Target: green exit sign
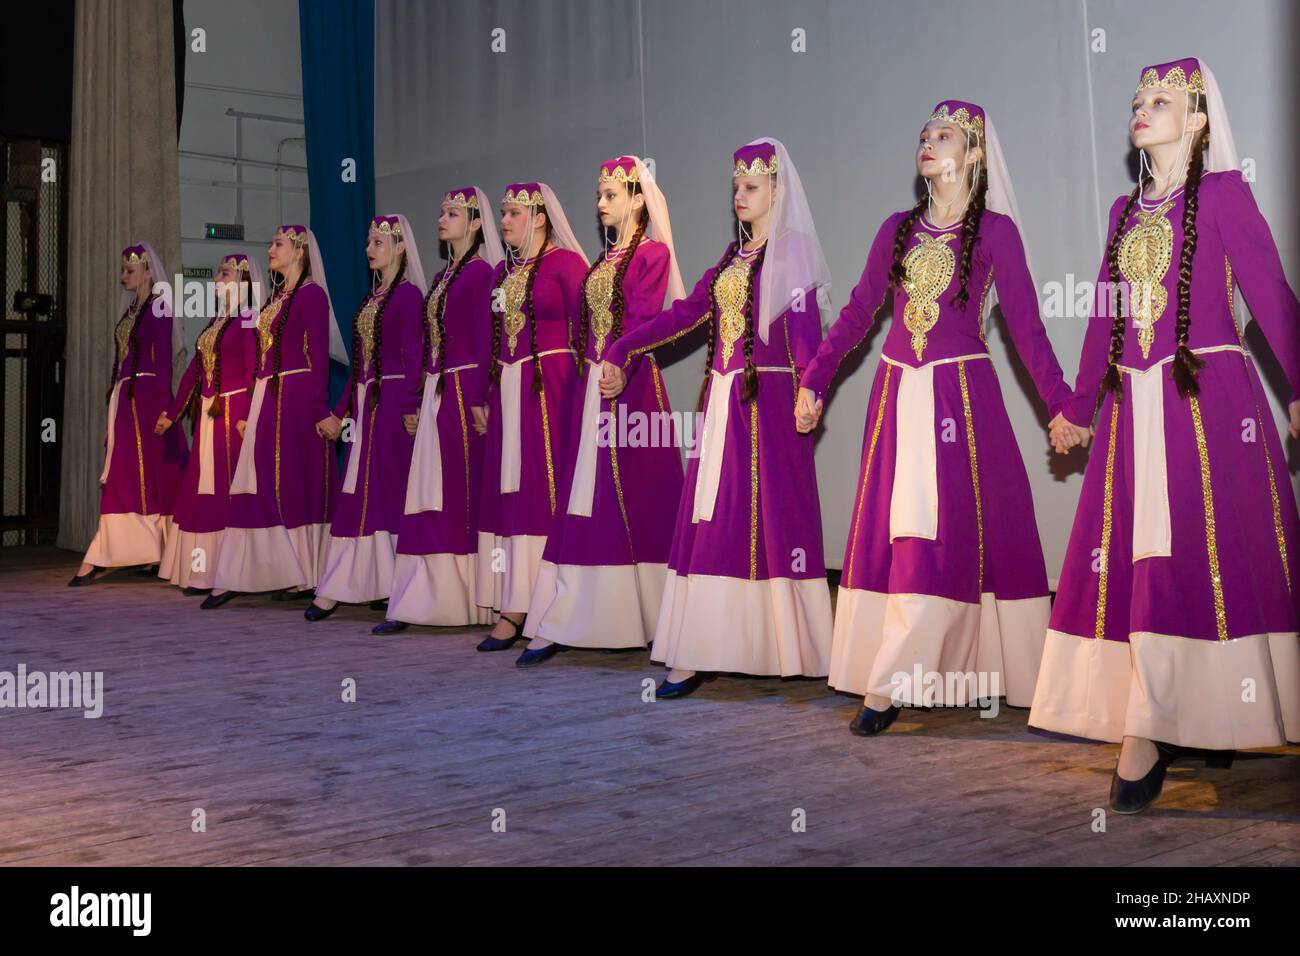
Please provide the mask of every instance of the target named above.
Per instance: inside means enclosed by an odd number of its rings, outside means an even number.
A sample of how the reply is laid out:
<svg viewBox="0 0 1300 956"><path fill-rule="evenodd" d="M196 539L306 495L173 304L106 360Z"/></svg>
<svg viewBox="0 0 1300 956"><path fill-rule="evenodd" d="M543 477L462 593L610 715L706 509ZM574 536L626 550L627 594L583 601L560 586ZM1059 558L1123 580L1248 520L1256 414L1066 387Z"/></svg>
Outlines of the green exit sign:
<svg viewBox="0 0 1300 956"><path fill-rule="evenodd" d="M242 224L211 223L205 223L205 237L209 239L242 241L244 237L244 228Z"/></svg>
<svg viewBox="0 0 1300 956"><path fill-rule="evenodd" d="M212 278L214 273L212 267L197 267L183 266L184 276L196 278Z"/></svg>

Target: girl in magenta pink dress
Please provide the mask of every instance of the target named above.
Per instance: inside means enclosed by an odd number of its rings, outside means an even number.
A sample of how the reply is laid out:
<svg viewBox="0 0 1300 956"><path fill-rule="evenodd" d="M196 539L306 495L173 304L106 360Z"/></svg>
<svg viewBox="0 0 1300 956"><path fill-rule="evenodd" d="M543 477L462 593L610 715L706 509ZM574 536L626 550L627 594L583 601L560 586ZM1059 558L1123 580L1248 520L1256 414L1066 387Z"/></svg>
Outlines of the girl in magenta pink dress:
<svg viewBox="0 0 1300 956"><path fill-rule="evenodd" d="M492 623L491 610L475 603L476 556L487 412L487 389L491 356L493 268L505 258L486 196L477 186L448 191L443 198L438 224L440 245L447 250L448 263L434 278L422 311L423 389L411 465L406 484L386 620L374 628L374 634L396 633L411 624L457 626Z"/></svg>
<svg viewBox="0 0 1300 956"><path fill-rule="evenodd" d="M236 422L247 421L257 357L256 315L262 281L260 267L240 252L223 257L216 277L219 311L198 336L195 355L187 368L171 408L160 416L154 428L159 435L174 427L189 411L193 416L193 447L174 511L174 533L169 535L158 575L191 593L212 589L227 516L230 483L243 439Z"/></svg>
<svg viewBox="0 0 1300 956"><path fill-rule="evenodd" d="M1028 479L985 340L985 310L996 293L1016 348L1051 415L1058 413L1070 394L1046 333L1017 225L1014 195L998 138L982 107L949 99L936 105L922 130L915 161L928 193L910 209L890 215L876 233L860 281L802 379L800 410L809 429L820 415L820 401L840 361L871 330L888 291L893 290L893 316L869 398L858 483L837 602L829 683L865 699L849 729L863 737L880 733L897 717L901 706L973 705L977 699L1004 697L1012 707L1031 704L1051 604Z"/></svg>
<svg viewBox="0 0 1300 956"><path fill-rule="evenodd" d="M326 559L314 602L305 612L306 620L317 621L332 614L338 602L379 604L387 599L391 587L398 527L403 508L423 378L422 317L425 279L414 235L404 215L375 216L370 223L366 252L374 286L353 319L352 377L333 413L339 428L350 414L349 450L340 491L334 505Z"/></svg>
<svg viewBox="0 0 1300 956"><path fill-rule="evenodd" d="M173 317L168 297L156 286L170 281L163 264L151 246L143 243L126 247L122 253L123 310L115 328L114 370L108 399L108 423L104 462L100 477L100 513L97 531L70 586L90 584L99 568L159 565L169 535L174 505L188 456L183 432L155 435L154 422L171 405L173 356L183 357L179 324Z"/></svg>
<svg viewBox="0 0 1300 956"><path fill-rule="evenodd" d="M557 486L558 500L523 633L533 639L516 663L524 667L544 662L561 647L644 648L650 645L658 619L672 537L672 523L682 486L681 456L672 426L666 388L653 356L636 357L629 366L628 385L617 398L603 398L600 388L603 359L615 341L685 295L674 253L666 200L644 163L638 157L622 156L601 165L598 181L598 208L608 248L584 276L576 349L583 388L573 390L566 416L565 450Z"/></svg>
<svg viewBox="0 0 1300 956"><path fill-rule="evenodd" d="M491 633L477 648L483 651L507 650L519 639L558 498L557 477L563 414L576 381L576 362L571 343L575 340L580 288L588 263L551 188L545 183L524 182L508 185L501 206L501 229L508 257L494 270L491 355L487 442L478 534L477 603L502 615Z"/></svg>
<svg viewBox="0 0 1300 956"><path fill-rule="evenodd" d="M1096 299L1084 341L1076 390L1053 428L1060 450L1095 437L1052 613L1029 723L1049 731L1122 744L1111 788L1111 807L1122 814L1140 812L1160 795L1167 767L1175 760L1194 758L1227 768L1236 749L1277 747L1300 739L1300 586L1300 520L1275 422L1236 315L1234 287L1237 283L1289 382L1290 435L1300 438L1300 310L1267 225L1242 174L1224 104L1213 75L1201 59L1187 58L1143 68L1131 106L1129 137L1141 153L1142 181L1113 203Z"/></svg>
<svg viewBox="0 0 1300 956"><path fill-rule="evenodd" d="M220 607L239 592L313 591L323 568L331 510L338 483L333 446L340 433L328 401L329 360L346 361L346 353L331 307L319 250L311 231L303 225L282 225L276 233L267 254L274 290L260 311L256 328L259 344L258 368L247 421L235 425L243 430L243 441L232 478L227 524L218 561L213 592L201 605L205 609Z"/></svg>
<svg viewBox="0 0 1300 956"><path fill-rule="evenodd" d="M816 352L830 277L798 173L783 143L764 137L734 152L731 167L738 238L701 278L689 295L617 340L606 355L605 374L618 390L635 358L707 324L709 345L700 404L705 413L697 451L689 461L675 523L651 657L669 668L655 696L677 699L693 692L715 671L772 676L825 676L829 665L832 627L830 596L825 573L812 437L798 434L791 416L798 377Z"/></svg>

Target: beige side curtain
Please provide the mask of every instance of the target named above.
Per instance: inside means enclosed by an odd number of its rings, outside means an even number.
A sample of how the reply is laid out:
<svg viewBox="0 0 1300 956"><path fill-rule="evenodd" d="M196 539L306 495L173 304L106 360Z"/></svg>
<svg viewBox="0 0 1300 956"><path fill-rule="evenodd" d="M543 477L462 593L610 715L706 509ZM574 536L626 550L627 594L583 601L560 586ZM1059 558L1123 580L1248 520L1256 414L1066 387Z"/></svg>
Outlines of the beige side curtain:
<svg viewBox="0 0 1300 956"><path fill-rule="evenodd" d="M93 537L98 517L98 476L103 460L106 425L106 393L112 368L114 323L118 317L120 250L136 240L150 241L171 271L180 271L179 184L175 98L172 0L78 0L75 19L73 112L70 175L67 353L64 416L58 437L63 443L58 546L82 551Z"/></svg>

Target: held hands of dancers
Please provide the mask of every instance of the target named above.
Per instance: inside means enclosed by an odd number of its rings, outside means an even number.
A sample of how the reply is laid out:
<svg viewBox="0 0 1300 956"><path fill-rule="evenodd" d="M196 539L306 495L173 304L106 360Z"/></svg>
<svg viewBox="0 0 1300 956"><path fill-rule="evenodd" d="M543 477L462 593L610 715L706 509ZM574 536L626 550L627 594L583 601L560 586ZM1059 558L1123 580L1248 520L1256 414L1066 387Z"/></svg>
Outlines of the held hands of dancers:
<svg viewBox="0 0 1300 956"><path fill-rule="evenodd" d="M1087 447L1094 434L1093 429L1077 426L1067 420L1061 412L1049 424L1049 437L1054 450L1060 454L1066 454L1074 446Z"/></svg>
<svg viewBox="0 0 1300 956"><path fill-rule="evenodd" d="M488 406L471 406L470 410L472 419L473 428L478 435L485 435L487 431L488 417Z"/></svg>
<svg viewBox="0 0 1300 956"><path fill-rule="evenodd" d="M408 436L413 437L416 435L419 417L418 412L416 413L403 415L403 424Z"/></svg>
<svg viewBox="0 0 1300 956"><path fill-rule="evenodd" d="M170 428L173 423L164 412L160 414L154 429L156 435L162 435Z"/></svg>
<svg viewBox="0 0 1300 956"><path fill-rule="evenodd" d="M797 431L802 434L810 433L817 427L824 409L824 402L816 397L815 392L809 388L800 387L794 413Z"/></svg>
<svg viewBox="0 0 1300 956"><path fill-rule="evenodd" d="M318 435L331 441L339 440L342 430L342 422L332 414L317 422L315 428Z"/></svg>
<svg viewBox="0 0 1300 956"><path fill-rule="evenodd" d="M237 431L241 438L243 438L246 424L246 421L242 420L237 422L235 426Z"/></svg>
<svg viewBox="0 0 1300 956"><path fill-rule="evenodd" d="M609 399L615 398L623 391L627 383L627 378L622 369L606 361L602 365L602 370L599 388L602 398Z"/></svg>
<svg viewBox="0 0 1300 956"><path fill-rule="evenodd" d="M1291 402L1288 407L1289 419L1288 434L1293 438L1300 438L1300 399Z"/></svg>

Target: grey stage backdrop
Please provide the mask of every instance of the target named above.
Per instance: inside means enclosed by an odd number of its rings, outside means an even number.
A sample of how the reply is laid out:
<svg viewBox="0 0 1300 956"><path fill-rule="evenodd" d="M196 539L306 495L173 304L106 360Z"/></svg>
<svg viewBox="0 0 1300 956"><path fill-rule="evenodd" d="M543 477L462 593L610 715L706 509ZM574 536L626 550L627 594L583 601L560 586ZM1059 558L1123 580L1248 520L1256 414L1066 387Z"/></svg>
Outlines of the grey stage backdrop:
<svg viewBox="0 0 1300 956"><path fill-rule="evenodd" d="M495 202L507 182L531 178L551 183L590 254L599 247L593 197L598 162L623 152L652 157L669 202L686 287L716 259L730 235L730 152L762 134L782 138L800 169L834 278L832 298L837 311L860 276L868 243L882 220L918 195L911 152L932 104L948 96L978 102L988 110L1000 133L1018 195L1025 241L1042 298L1049 284L1096 279L1108 203L1132 187L1135 166L1125 137L1129 101L1140 66L1193 54L1209 62L1223 89L1240 154L1254 162L1256 198L1271 223L1294 288L1300 236L1296 186L1286 160L1295 153L1296 4L1282 0L1223 3L1198 0L1001 0L891 3L818 0L569 0L421 3L381 0L376 3L375 148L378 212L404 212L414 223L426 262L435 259L437 207L444 189L479 184ZM1054 461L1045 437L1046 416L996 314L988 337L1031 485L1050 579L1058 575L1080 486L1084 455ZM880 326L843 365L816 451L827 565L840 568L857 477L868 392L883 338ZM1044 320L1063 368L1073 382L1085 323L1083 316L1062 315ZM693 403L702 368L702 343L665 370L673 406L683 410ZM1255 326L1247 336L1266 375L1278 422L1284 421L1284 383ZM1289 443L1289 465L1297 488L1297 448Z"/></svg>

